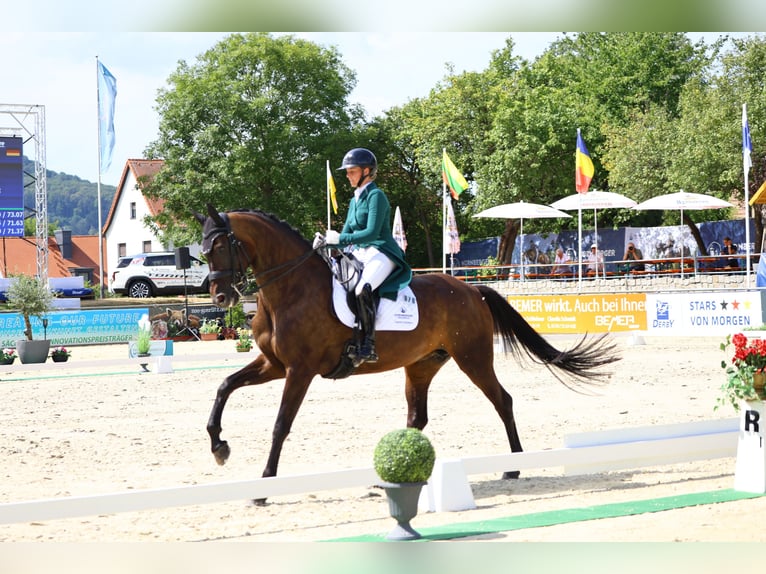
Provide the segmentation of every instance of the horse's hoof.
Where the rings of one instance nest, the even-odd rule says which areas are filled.
[[[212,449],[213,454],[218,465],[223,466],[229,457],[230,455],[230,449],[226,441],[222,441],[222,442]]]
[[[506,480],[509,479],[518,479],[520,475],[520,471],[507,471],[502,475],[502,479]]]

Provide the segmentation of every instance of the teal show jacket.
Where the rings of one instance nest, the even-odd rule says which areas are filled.
[[[352,198],[344,226],[339,238],[340,246],[351,245],[357,247],[364,247],[373,246],[386,255],[393,261],[396,267],[378,289],[380,296],[395,300],[397,296],[397,292],[409,284],[412,277],[412,271],[405,259],[404,253],[393,237],[391,223],[391,206],[384,192],[372,181],[357,198]]]

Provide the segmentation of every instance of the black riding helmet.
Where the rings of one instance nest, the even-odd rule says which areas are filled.
[[[354,148],[346,153],[343,159],[342,164],[337,170],[343,170],[352,167],[369,168],[370,171],[368,175],[371,179],[375,178],[377,170],[377,160],[374,154],[369,150],[365,148]],[[364,177],[364,173],[355,187],[358,187]]]

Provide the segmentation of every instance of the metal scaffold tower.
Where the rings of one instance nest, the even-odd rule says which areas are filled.
[[[37,275],[46,285],[48,277],[48,228],[46,162],[45,117],[45,109],[43,105],[5,104],[0,104],[0,135],[17,136],[23,139],[24,155],[34,163],[34,175],[25,171],[25,188],[33,183],[35,187],[35,201],[34,210],[36,230]],[[30,141],[33,145],[33,155],[28,148]]]

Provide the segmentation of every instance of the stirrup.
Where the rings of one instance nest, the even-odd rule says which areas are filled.
[[[374,344],[371,341],[367,340],[362,342],[358,349],[358,353],[357,358],[362,360],[363,362],[374,363],[378,362],[379,358],[376,352]]]

